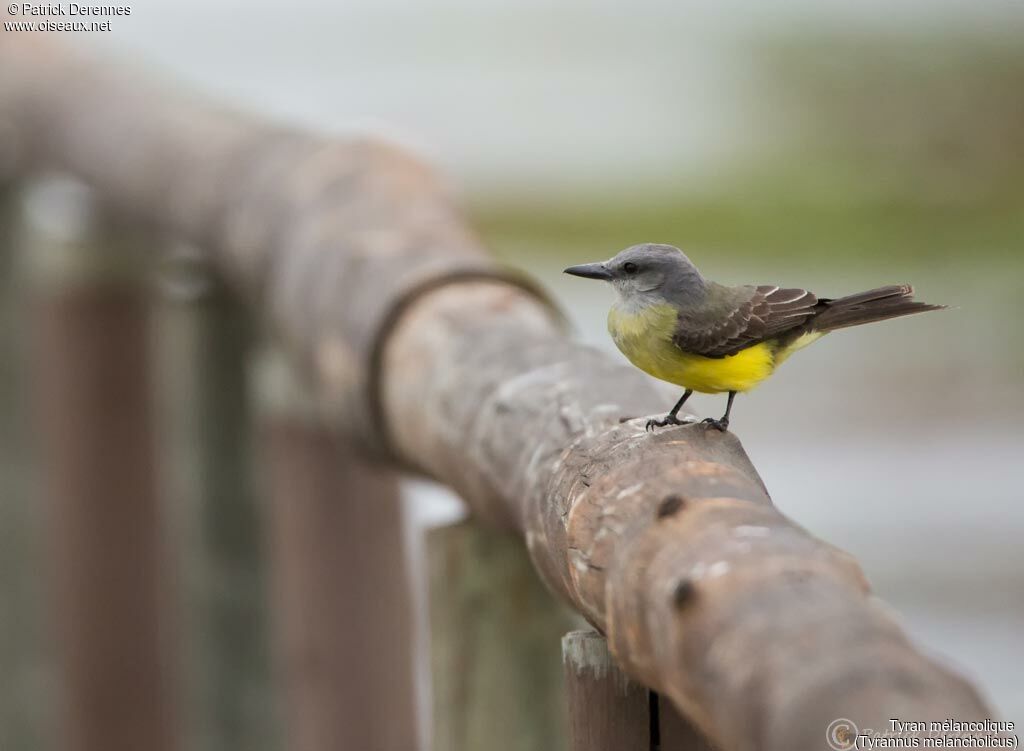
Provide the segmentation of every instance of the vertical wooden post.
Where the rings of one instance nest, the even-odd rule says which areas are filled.
[[[158,317],[161,413],[166,443],[165,482],[176,533],[184,660],[181,672],[186,689],[183,729],[189,750],[202,751],[242,748],[255,751],[279,747],[270,668],[263,521],[252,480],[252,447],[246,359],[252,337],[246,313],[190,247],[178,245],[168,251],[160,279],[163,295]]]
[[[657,730],[652,728],[651,695],[646,688],[631,681],[614,663],[608,651],[604,637],[592,630],[570,632],[562,639],[562,649],[569,717],[570,751],[649,751],[657,741]]]
[[[150,381],[147,299],[132,258],[131,237],[102,217],[80,185],[61,181],[38,190],[30,202],[26,256],[34,271],[33,305],[35,411],[49,502],[47,526],[53,581],[54,607],[52,629],[60,665],[61,705],[59,748],[72,751],[166,751],[175,747],[162,612],[166,600],[162,562],[160,512],[157,501]]]
[[[554,751],[565,748],[565,705],[559,657],[559,638],[577,620],[554,599],[537,578],[521,540],[510,534],[491,530],[469,521],[429,530],[426,543],[428,560],[433,719],[433,750],[438,751]]]
[[[54,746],[47,730],[53,723],[47,709],[53,706],[51,681],[46,680],[43,625],[46,621],[39,595],[43,587],[39,574],[43,557],[39,529],[42,508],[32,502],[36,494],[32,483],[38,476],[28,438],[27,388],[30,376],[20,356],[31,340],[23,288],[17,273],[15,257],[21,202],[19,193],[11,183],[0,183],[0,594],[0,662],[3,677],[0,681],[0,749],[34,749]],[[4,147],[0,145],[0,164]],[[0,134],[4,129],[0,116]]]
[[[14,253],[16,230],[20,223],[17,210],[19,192],[15,183],[4,180],[0,174],[0,280],[6,280],[10,277],[14,263]]]
[[[325,428],[283,360],[271,356],[260,365],[261,431],[270,483],[270,533],[274,606],[278,652],[286,702],[286,747],[293,751],[357,749],[361,751],[413,751],[420,747],[415,714],[412,644],[412,617],[399,483],[393,470],[374,464]]]
[[[569,707],[570,751],[714,751],[701,734],[665,699],[630,680],[617,666],[609,653],[605,637],[592,630],[567,633],[562,642],[566,688]]]

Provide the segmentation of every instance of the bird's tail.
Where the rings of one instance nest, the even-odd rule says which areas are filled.
[[[825,309],[811,320],[811,330],[823,333],[847,327],[918,313],[942,309],[947,306],[929,304],[913,300],[913,287],[907,284],[882,287],[836,299],[825,301]]]

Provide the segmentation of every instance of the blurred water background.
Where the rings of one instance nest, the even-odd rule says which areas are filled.
[[[122,56],[125,65],[152,68],[216,99],[328,132],[378,131],[412,146],[443,169],[487,242],[507,263],[533,272],[566,308],[584,340],[611,351],[603,323],[611,291],[559,274],[570,263],[604,259],[626,245],[650,240],[681,245],[708,276],[724,282],[781,283],[835,296],[886,283],[911,281],[922,299],[954,305],[950,311],[838,333],[793,358],[770,383],[737,401],[733,424],[778,505],[800,524],[858,556],[878,594],[896,608],[913,637],[973,678],[1006,719],[1024,722],[1024,296],[1024,6],[1014,2],[928,1],[852,3],[736,0],[702,5],[654,0],[625,4],[574,2],[301,2],[288,4],[149,0],[103,35],[77,35],[74,40]],[[25,374],[14,356],[24,324],[6,259],[0,254],[6,294],[0,296],[0,469],[4,481],[0,506],[0,663],[0,749],[40,748],[45,720],[38,701],[53,678],[45,654],[31,460],[21,404]],[[416,527],[457,511],[443,493],[417,484],[408,503]],[[701,414],[719,415],[725,399],[699,396],[692,403]]]

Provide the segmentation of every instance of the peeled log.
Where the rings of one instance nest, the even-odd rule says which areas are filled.
[[[919,654],[885,610],[871,597],[864,575],[851,556],[817,539],[778,512],[735,436],[696,424],[647,434],[642,418],[619,424],[619,415],[649,415],[663,406],[637,372],[614,364],[596,351],[569,345],[537,317],[537,305],[517,291],[478,283],[434,292],[411,309],[392,334],[383,371],[388,376],[385,400],[395,447],[476,503],[497,504],[523,532],[536,567],[546,581],[607,637],[613,653],[630,675],[668,697],[722,749],[821,749],[826,726],[840,716],[864,728],[885,728],[890,717],[985,717],[985,707],[969,683]]]
[[[814,538],[777,511],[735,436],[693,425],[645,434],[642,419],[619,425],[619,417],[655,414],[666,408],[643,375],[565,339],[553,313],[532,294],[501,279],[427,168],[380,142],[319,139],[210,108],[74,56],[41,37],[9,34],[0,41],[0,68],[13,72],[0,83],[0,113],[28,155],[68,169],[89,181],[117,209],[152,221],[207,250],[218,268],[275,327],[323,399],[322,412],[357,439],[388,447],[393,457],[453,486],[481,517],[519,529],[544,580],[603,633],[626,672],[669,698],[721,748],[766,751],[819,751],[829,722],[844,716],[860,727],[885,728],[890,717],[969,720],[992,716],[969,683],[917,652],[887,612],[871,597],[860,569],[848,555]]]

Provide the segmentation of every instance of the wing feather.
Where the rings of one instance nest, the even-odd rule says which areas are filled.
[[[807,321],[821,310],[823,301],[807,290],[764,285],[756,287],[720,288],[728,290],[732,299],[729,311],[716,311],[702,316],[680,314],[673,342],[683,351],[708,357],[718,358],[730,355],[761,342],[801,328]]]

